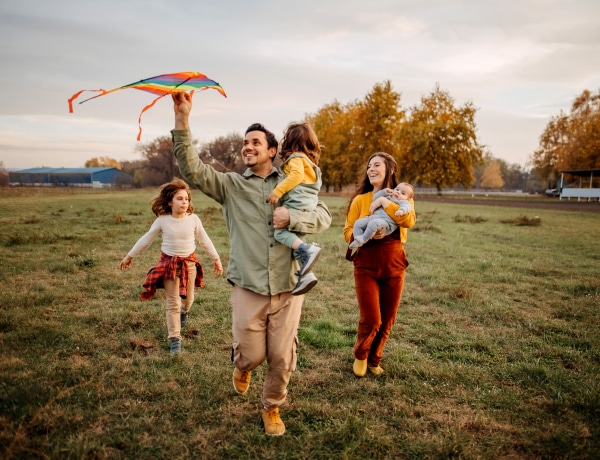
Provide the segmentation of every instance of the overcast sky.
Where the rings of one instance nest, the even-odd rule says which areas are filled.
[[[159,74],[186,71],[199,71],[220,83],[229,96],[225,98],[212,89],[195,94],[191,131],[202,143],[233,132],[242,134],[250,123],[262,122],[280,137],[286,125],[336,100],[343,104],[364,98],[375,84],[390,80],[405,109],[416,104],[439,84],[460,105],[470,101],[478,108],[476,119],[479,140],[496,157],[525,166],[551,116],[570,111],[571,102],[585,89],[595,92],[600,89],[600,0],[295,0],[213,1],[199,0],[1,0],[0,9],[0,159],[7,168],[52,167],[80,167],[91,157],[106,156],[122,161],[142,158],[136,150],[137,122],[141,109],[153,99],[151,94],[134,90],[119,91],[76,106],[69,115],[67,99],[80,89],[109,89]],[[142,144],[169,133],[173,126],[172,102],[165,98],[142,116]]]

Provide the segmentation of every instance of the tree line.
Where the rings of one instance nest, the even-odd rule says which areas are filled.
[[[569,170],[600,169],[600,91],[593,93],[585,89],[573,102],[569,113],[561,112],[552,118],[541,135],[539,147],[532,155],[532,163],[539,175],[545,178],[550,185],[555,185],[560,178],[560,171]],[[600,186],[596,183],[596,187]]]
[[[562,169],[600,169],[600,92],[594,94],[586,90],[576,98],[569,114],[561,113],[552,119],[540,137],[540,146],[529,158],[530,168],[496,158],[478,139],[475,118],[477,109],[471,101],[458,106],[451,95],[437,85],[414,106],[402,107],[400,94],[393,89],[389,80],[376,84],[364,99],[343,104],[336,100],[326,104],[314,113],[305,115],[304,120],[313,126],[323,147],[320,163],[325,191],[341,191],[355,184],[369,156],[378,151],[390,153],[398,162],[398,178],[420,187],[431,187],[440,192],[444,188],[477,188],[493,190],[521,190],[525,192],[542,191],[554,183]],[[141,155],[141,160],[118,162],[105,156],[89,159],[84,166],[115,166],[132,175],[135,187],[155,186],[180,176],[172,151],[171,137],[163,136],[135,148]],[[194,145],[201,159],[221,171],[244,171],[239,153],[243,144],[243,136],[235,132],[203,144],[195,140]]]

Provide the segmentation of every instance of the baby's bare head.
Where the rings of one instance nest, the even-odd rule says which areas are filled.
[[[414,188],[409,183],[403,182],[400,183],[394,188],[393,195],[396,199],[404,199],[406,200],[414,198]]]

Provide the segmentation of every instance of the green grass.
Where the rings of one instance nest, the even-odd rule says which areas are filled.
[[[354,378],[352,348],[358,315],[353,289],[353,265],[344,259],[346,246],[341,236],[347,198],[324,196],[335,218],[330,230],[313,238],[325,248],[314,270],[321,282],[307,295],[300,327],[298,367],[290,382],[288,402],[280,409],[288,431],[280,438],[265,437],[259,413],[261,389],[266,366],[258,367],[247,395],[236,395],[231,384],[229,284],[212,273],[208,257],[199,246],[197,252],[206,269],[206,288],[199,290],[185,331],[182,356],[173,359],[168,352],[162,290],[152,302],[138,300],[145,273],[159,257],[159,241],[133,262],[132,270],[118,271],[119,261],[154,220],[148,204],[156,190],[7,189],[0,189],[0,458],[103,459],[177,458],[358,459],[368,458],[447,459],[591,459],[600,457],[600,279],[600,213],[417,202],[418,224],[410,233],[406,249],[410,261],[401,307],[381,364],[387,373],[381,378]],[[226,266],[229,245],[219,206],[194,190],[193,203]]]

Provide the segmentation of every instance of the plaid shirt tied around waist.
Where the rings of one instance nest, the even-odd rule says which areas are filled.
[[[202,266],[194,253],[191,254],[187,257],[171,256],[161,253],[161,257],[158,263],[148,271],[145,281],[143,285],[144,290],[141,294],[141,300],[149,300],[153,298],[158,288],[164,288],[164,280],[174,280],[178,273],[180,278],[179,289],[180,297],[185,299],[187,295],[187,290],[189,274],[188,266],[185,262],[190,261],[195,263],[196,267],[196,276],[194,282],[194,287],[204,287]]]

